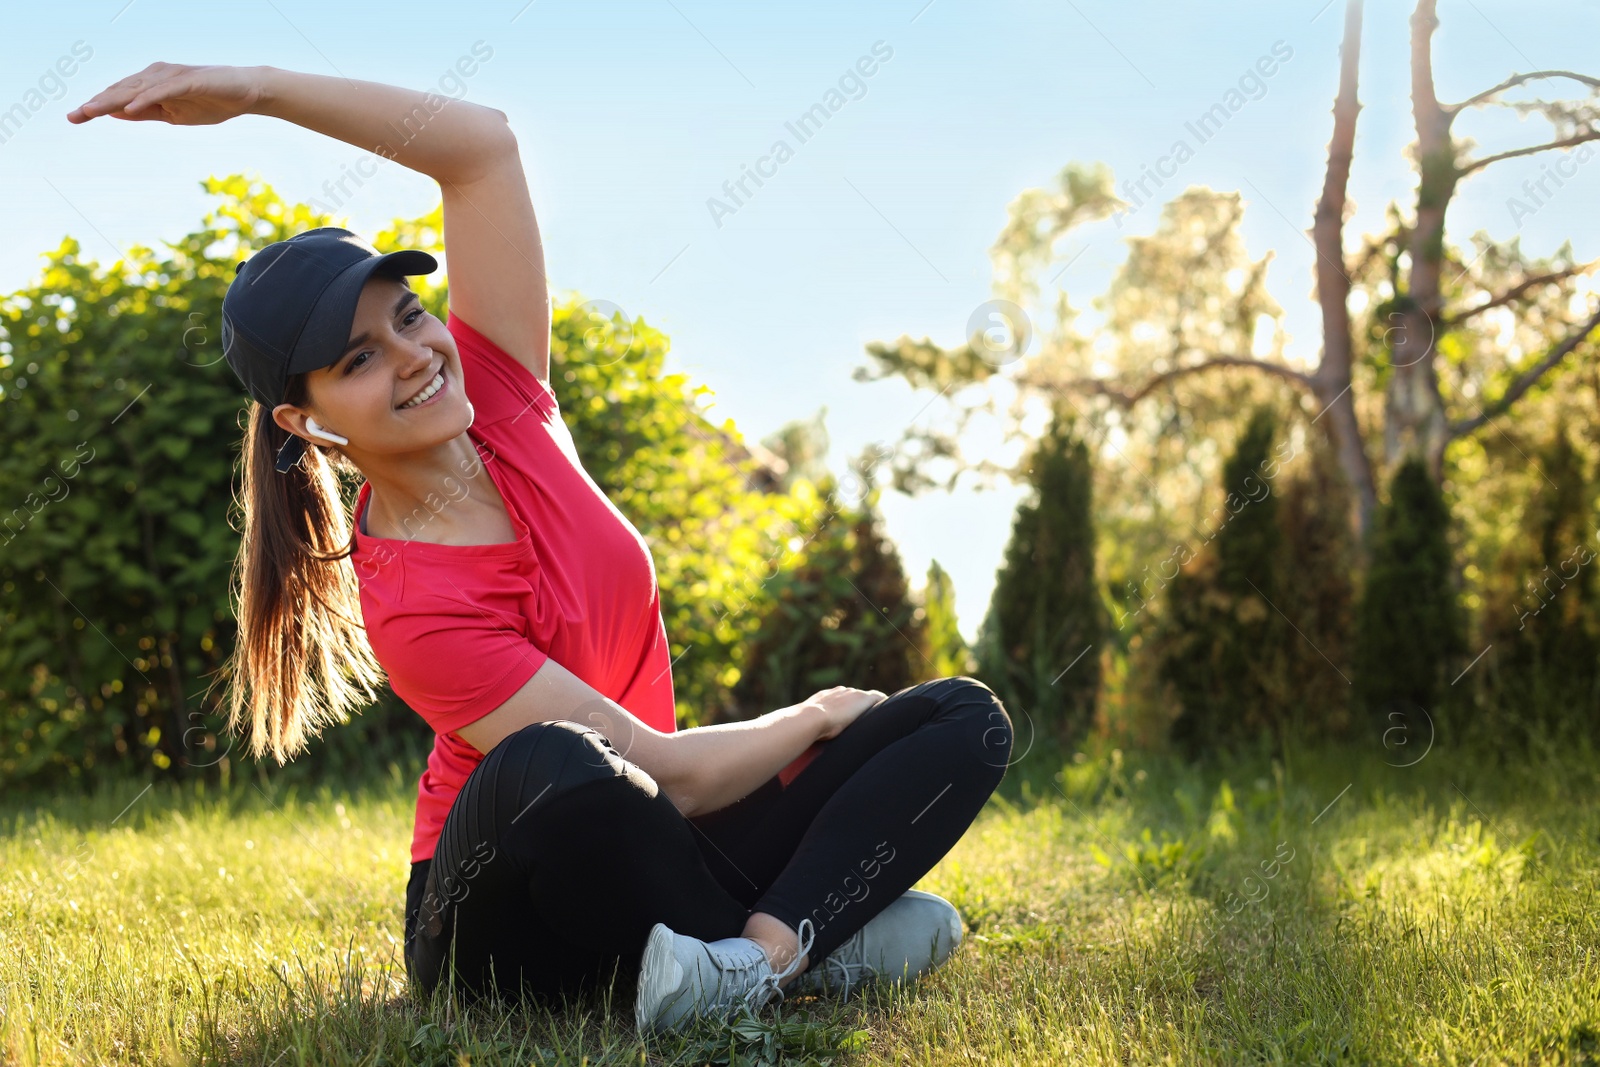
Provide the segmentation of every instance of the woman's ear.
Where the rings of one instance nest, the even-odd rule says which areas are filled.
[[[304,434],[296,420],[296,416],[305,415],[300,409],[287,403],[277,405],[272,410],[271,415],[274,422],[287,433],[302,435]]]
[[[302,437],[313,437],[334,443],[348,445],[348,439],[317,424],[311,415],[292,405],[282,403],[273,409],[273,420],[287,432]]]

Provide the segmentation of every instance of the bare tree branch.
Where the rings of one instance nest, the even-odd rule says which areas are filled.
[[[1494,403],[1484,406],[1475,417],[1451,424],[1449,437],[1453,439],[1473,431],[1508,409],[1549,370],[1558,364],[1600,326],[1600,306],[1596,311],[1579,327],[1556,346],[1538,363],[1520,376]]]
[[[1466,164],[1458,169],[1457,176],[1464,176],[1492,164],[1506,159],[1529,155],[1548,150],[1570,147],[1590,141],[1600,139],[1600,130],[1591,129],[1570,137],[1547,143],[1499,153]]]
[[[1227,356],[1213,356],[1195,364],[1172,368],[1154,375],[1138,388],[1130,392],[1118,388],[1111,382],[1104,379],[1079,379],[1055,383],[1055,387],[1105,396],[1123,408],[1130,408],[1161,387],[1179,378],[1221,367],[1245,367],[1271,374],[1288,381],[1303,389],[1314,392],[1315,381],[1311,376],[1287,366],[1247,357]]]
[[[1353,352],[1351,316],[1348,305],[1351,286],[1343,244],[1343,230],[1357,119],[1361,106],[1358,97],[1360,38],[1363,13],[1361,0],[1348,0],[1340,57],[1339,85],[1333,108],[1334,124],[1330,139],[1322,192],[1316,208],[1312,230],[1317,257],[1315,265],[1316,293],[1322,325],[1323,353],[1314,374],[1308,379],[1325,412],[1333,412],[1323,427],[1355,496],[1356,516],[1360,528],[1365,532],[1376,509],[1376,492],[1371,466],[1359,428],[1350,387]]]
[[[1383,437],[1385,467],[1390,469],[1407,454],[1423,458],[1436,485],[1441,478],[1442,450],[1449,429],[1437,378],[1436,323],[1444,304],[1443,270],[1446,214],[1459,182],[1456,144],[1450,133],[1451,117],[1439,104],[1435,87],[1432,40],[1438,28],[1437,0],[1418,0],[1411,18],[1411,95],[1413,120],[1417,136],[1413,152],[1418,174],[1413,226],[1410,232],[1405,280],[1399,289],[1409,297],[1391,316],[1395,328],[1385,332],[1385,344],[1394,368],[1384,388],[1385,406]]]
[[[1443,109],[1453,115],[1463,110],[1486,102],[1501,92],[1533,80],[1563,77],[1575,80],[1596,90],[1600,90],[1600,79],[1564,70],[1546,70],[1522,74],[1514,74],[1501,83],[1459,103],[1451,105],[1443,105]]]
[[[1439,322],[1441,326],[1452,326],[1457,325],[1482,312],[1514,302],[1529,290],[1556,281],[1591,271],[1600,260],[1584,264],[1576,265],[1560,271],[1529,277],[1491,299],[1451,315],[1441,316]]]

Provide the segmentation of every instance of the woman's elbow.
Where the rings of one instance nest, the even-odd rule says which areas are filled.
[[[704,784],[693,766],[679,766],[668,770],[663,774],[654,776],[658,787],[668,798],[682,815],[688,817],[698,813],[702,809],[705,795]]]
[[[437,176],[459,185],[469,185],[509,168],[520,172],[521,166],[517,140],[505,112],[484,105],[470,104],[476,110],[471,116],[470,132],[465,135],[460,150],[454,154],[452,173]]]
[[[482,105],[489,114],[488,117],[493,120],[492,125],[495,137],[493,144],[500,151],[515,151],[517,147],[517,139],[511,127],[508,114],[499,109]]]
[[[655,739],[657,743],[654,777],[660,790],[665,794],[681,814],[688,817],[705,810],[709,783],[704,776],[704,768],[688,749],[680,744],[682,734],[661,734]]]

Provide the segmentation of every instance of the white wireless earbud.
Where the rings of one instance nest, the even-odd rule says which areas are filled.
[[[335,443],[347,445],[349,442],[347,438],[336,434],[329,433],[317,424],[314,419],[308,416],[306,427],[308,433]]]

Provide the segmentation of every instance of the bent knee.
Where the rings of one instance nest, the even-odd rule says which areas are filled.
[[[941,714],[968,719],[972,725],[972,743],[976,746],[981,760],[986,764],[1004,768],[1009,762],[1014,734],[1012,721],[1000,698],[983,681],[970,676],[960,675],[940,679],[931,684],[936,688],[931,692],[939,702]]]
[[[548,790],[553,796],[590,782],[618,777],[626,773],[627,765],[597,730],[571,720],[543,720],[523,727],[506,738],[485,759],[486,765],[492,758],[497,766],[488,769],[498,777],[510,776],[519,782],[521,792]]]
[[[942,711],[972,715],[987,715],[991,709],[998,710],[1002,717],[1006,714],[1000,699],[989,686],[977,678],[965,675],[944,677],[925,684],[927,694],[937,700]]]

